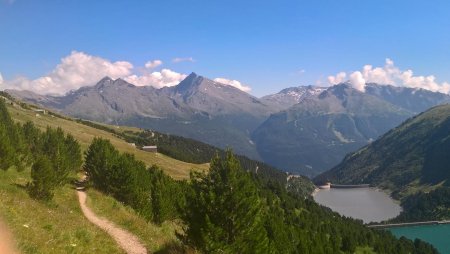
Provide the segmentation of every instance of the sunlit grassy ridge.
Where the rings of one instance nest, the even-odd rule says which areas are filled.
[[[145,162],[149,166],[155,164],[159,166],[169,175],[176,179],[183,179],[188,178],[190,170],[208,170],[208,164],[195,164],[179,161],[159,153],[150,153],[134,148],[125,141],[115,136],[111,133],[91,127],[72,121],[47,114],[37,114],[33,110],[24,109],[19,106],[13,106],[9,105],[8,109],[13,119],[19,122],[23,123],[31,120],[36,126],[43,129],[48,126],[56,128],[56,127],[60,127],[66,132],[73,135],[80,143],[83,150],[87,149],[87,148],[94,137],[100,137],[109,139],[114,146],[121,152],[125,152],[134,154],[138,160]],[[119,127],[122,128],[137,130],[138,129],[127,127]]]

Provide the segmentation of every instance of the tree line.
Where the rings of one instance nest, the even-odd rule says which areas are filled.
[[[135,131],[127,130],[123,131],[114,129],[110,127],[93,122],[77,118],[77,122],[88,126],[106,131],[130,143],[134,143],[139,147],[147,145],[158,145],[158,152],[178,160],[190,163],[208,163],[218,152],[220,156],[224,157],[226,153],[224,150],[196,140],[175,135],[161,133],[156,131],[150,130]],[[235,155],[244,169],[260,174],[263,179],[277,180],[282,184],[286,184],[286,173],[267,164],[262,162],[253,160],[243,155]],[[292,189],[305,196],[309,195],[314,189],[314,185],[305,177],[299,177],[302,178],[291,182]],[[301,185],[296,183],[301,181]]]
[[[144,163],[135,159],[134,155],[126,153],[121,154],[107,139],[95,138],[88,149],[85,154],[85,163],[83,167],[87,174],[89,182],[95,188],[105,193],[113,196],[118,200],[132,207],[142,216],[159,224],[166,220],[171,220],[178,217],[178,211],[177,206],[183,202],[184,197],[182,192],[186,184],[175,180],[163,173],[161,169],[156,166],[153,166],[147,169]]]
[[[27,189],[31,197],[36,199],[50,201],[52,198],[56,187],[64,185],[67,181],[68,177],[71,172],[77,172],[82,164],[82,158],[80,146],[76,139],[70,134],[65,134],[61,128],[53,129],[49,127],[43,132],[35,126],[31,121],[24,124],[14,123],[8,111],[4,100],[0,98],[0,167],[4,170],[14,167],[19,171],[23,170],[27,167],[31,166],[31,180],[27,185]]]

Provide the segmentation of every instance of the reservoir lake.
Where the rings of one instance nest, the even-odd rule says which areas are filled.
[[[314,196],[315,201],[320,204],[328,207],[342,215],[343,215],[357,219],[361,219],[364,223],[375,222],[379,222],[396,217],[401,211],[401,207],[383,191],[373,188],[349,188],[345,189],[337,188],[333,188],[329,189],[322,189],[317,191]]]
[[[328,207],[342,215],[363,220],[364,223],[375,222],[380,222],[397,216],[401,211],[401,207],[383,191],[373,188],[350,188],[346,189],[332,188],[318,190],[313,196],[315,201],[320,204]],[[397,227],[386,229],[392,232],[395,236],[399,238],[403,236],[412,240],[418,238],[432,244],[438,249],[440,253],[450,253],[450,224],[443,224],[439,225],[427,225],[419,226]]]

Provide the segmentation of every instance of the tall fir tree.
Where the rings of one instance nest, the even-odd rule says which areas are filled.
[[[70,135],[65,136],[64,132],[61,128],[53,129],[47,126],[46,132],[43,133],[42,138],[42,142],[41,153],[47,156],[51,161],[55,172],[56,178],[58,185],[63,185],[66,180],[68,175],[78,169],[82,165],[80,147],[77,141]]]
[[[82,165],[82,155],[80,146],[78,142],[71,134],[67,134],[64,141],[65,151],[65,155],[69,158],[67,166],[67,170],[73,172],[79,170]]]
[[[28,191],[31,197],[39,200],[43,200],[47,201],[52,199],[54,190],[57,184],[57,177],[54,170],[53,171],[53,166],[50,160],[45,156],[41,156],[33,165],[31,169],[31,174],[32,182],[28,184]]]
[[[264,211],[262,201],[258,194],[258,189],[248,173],[242,170],[237,159],[228,151],[224,160],[217,155],[211,162],[209,173],[192,173],[191,178],[192,192],[187,196],[185,212],[182,217],[185,223],[185,230],[184,241],[205,253],[270,253],[268,236],[264,226]]]
[[[116,164],[119,157],[119,153],[110,142],[111,141],[104,139],[95,137],[88,149],[85,153],[85,162],[83,168],[86,172],[89,178],[90,183],[92,183],[94,187],[102,191],[109,191],[108,181],[105,181],[109,176],[112,170],[112,167]]]
[[[42,149],[42,134],[40,130],[30,121],[29,121],[24,124],[22,128],[27,151],[26,160],[28,164],[29,164],[36,160],[38,157]]]
[[[20,170],[24,169],[24,162],[23,158],[25,153],[23,136],[22,136],[20,124],[15,124],[10,115],[6,107],[4,99],[0,98],[0,169],[6,170],[13,166]]]

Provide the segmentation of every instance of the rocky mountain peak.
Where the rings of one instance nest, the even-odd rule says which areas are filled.
[[[196,88],[201,85],[205,78],[196,74],[197,73],[193,72],[190,74],[175,87],[176,91],[180,93],[184,93]]]
[[[106,76],[100,80],[95,86],[98,88],[104,87],[110,85],[114,83],[114,80],[108,76]]]

